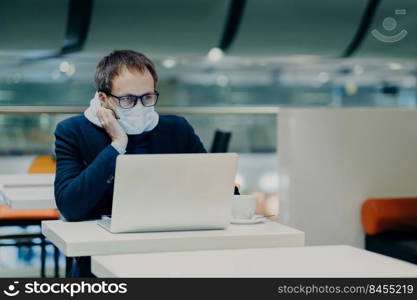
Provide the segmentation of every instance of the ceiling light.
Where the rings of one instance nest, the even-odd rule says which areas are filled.
[[[59,66],[59,70],[64,73],[68,72],[69,68],[70,70],[70,66],[69,62],[65,61],[64,61],[60,63]]]
[[[210,50],[207,55],[207,59],[212,62],[214,62],[218,61],[223,58],[224,54],[223,51],[219,48],[215,47]]]
[[[176,65],[176,61],[174,59],[170,58],[166,59],[164,59],[162,63],[163,66],[168,69],[172,68]]]
[[[402,65],[398,63],[392,62],[388,64],[389,69],[394,70],[400,70],[404,68],[403,65]]]

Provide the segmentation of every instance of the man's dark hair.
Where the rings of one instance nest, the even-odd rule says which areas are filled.
[[[141,53],[130,50],[116,50],[101,59],[96,68],[95,81],[96,89],[103,92],[107,93],[111,93],[112,89],[112,79],[119,75],[120,71],[125,67],[132,71],[137,71],[144,72],[147,70],[150,72],[154,80],[155,87],[158,79],[154,65],[151,60]]]

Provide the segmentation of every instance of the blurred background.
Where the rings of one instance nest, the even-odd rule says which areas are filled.
[[[243,194],[256,193],[259,198],[258,212],[277,215],[279,207],[279,192],[278,129],[280,111],[284,108],[396,108],[415,110],[417,106],[417,4],[415,0],[355,0],[345,1],[323,0],[204,0],[150,1],[128,0],[1,0],[0,8],[0,174],[25,173],[34,158],[40,155],[54,155],[54,129],[59,121],[84,111],[94,94],[93,77],[96,65],[102,56],[116,49],[131,49],[144,53],[155,62],[160,81],[157,88],[161,95],[157,109],[162,114],[179,114],[188,119],[208,150],[213,146],[216,131],[231,133],[227,151],[240,153],[237,181]],[[21,247],[17,250],[12,248],[0,249],[0,269],[6,273],[21,268],[24,275],[37,270],[24,268],[33,265],[39,251]]]

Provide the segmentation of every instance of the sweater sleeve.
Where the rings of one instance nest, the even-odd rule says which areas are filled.
[[[91,218],[91,213],[105,193],[107,188],[112,184],[114,179],[116,159],[119,154],[110,144],[101,151],[90,165],[86,166],[86,162],[81,157],[76,141],[75,134],[60,124],[58,124],[55,134],[56,139],[55,148],[57,166],[54,187],[56,205],[62,215],[69,221],[79,221]]]

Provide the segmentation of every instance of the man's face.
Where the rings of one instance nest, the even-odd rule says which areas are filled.
[[[154,92],[154,80],[151,74],[147,69],[143,73],[139,71],[130,70],[127,68],[123,68],[119,73],[119,75],[114,78],[112,82],[113,87],[111,93],[116,96],[125,96],[129,95],[140,96],[145,94]],[[101,104],[106,108],[106,98],[113,105],[118,105],[118,100],[101,92],[100,91],[99,96]]]

